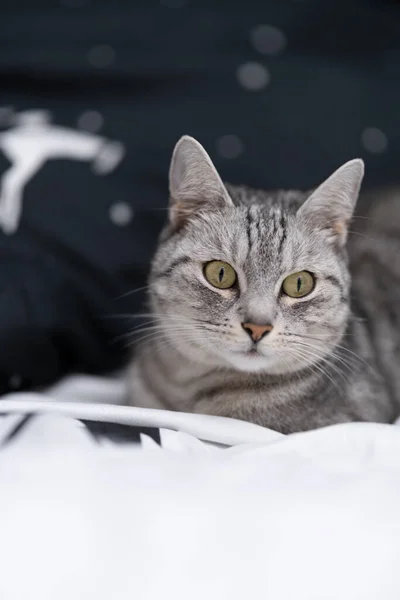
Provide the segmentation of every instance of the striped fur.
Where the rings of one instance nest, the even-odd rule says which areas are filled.
[[[356,420],[389,422],[398,415],[400,404],[400,379],[397,374],[400,355],[400,309],[395,298],[400,299],[400,266],[396,267],[400,249],[400,229],[393,224],[393,215],[397,210],[396,197],[389,193],[385,206],[390,204],[388,223],[382,215],[383,207],[366,226],[365,234],[347,243],[347,227],[357,199],[363,173],[362,161],[355,160],[343,166],[313,192],[284,191],[268,192],[223,184],[204,149],[193,139],[185,137],[177,144],[171,165],[170,182],[171,204],[169,221],[162,234],[152,265],[149,283],[150,323],[141,329],[132,371],[132,404],[136,405],[226,416],[247,420],[284,432],[301,431],[330,424]],[[203,276],[203,264],[216,259],[225,261],[235,267],[239,283],[234,289],[218,290],[209,284]],[[283,278],[302,269],[315,274],[316,284],[310,295],[300,299],[287,298],[281,291]],[[240,324],[248,321],[262,324],[271,323],[274,329],[257,344],[258,355],[248,355],[252,342]]]

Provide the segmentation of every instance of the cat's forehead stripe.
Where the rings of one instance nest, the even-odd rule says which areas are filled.
[[[247,230],[248,244],[249,252],[250,252],[252,245],[252,223],[253,221],[251,211],[251,207],[247,209]]]
[[[282,252],[283,246],[286,240],[286,221],[284,216],[282,212],[280,219],[281,238],[280,239],[278,251],[280,253]]]
[[[260,254],[266,255],[271,254],[276,254],[276,258],[280,259],[284,244],[287,236],[286,231],[286,221],[285,216],[281,210],[277,207],[265,209],[265,208],[253,205],[247,209],[246,216],[246,231],[248,243],[248,250],[247,259],[251,256],[258,259]]]

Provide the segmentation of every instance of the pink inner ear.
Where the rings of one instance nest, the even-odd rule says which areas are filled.
[[[176,229],[179,229],[184,223],[187,217],[190,212],[188,208],[185,208],[185,204],[181,202],[177,202],[170,207],[170,219]]]
[[[334,232],[340,236],[345,236],[347,232],[348,222],[349,221],[343,220],[339,221],[337,221],[333,224],[332,228]]]

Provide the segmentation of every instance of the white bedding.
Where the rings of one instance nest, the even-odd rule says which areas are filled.
[[[397,572],[400,553],[400,431],[397,426],[368,424],[342,425],[287,437],[251,424],[227,419],[114,406],[85,404],[81,401],[122,401],[124,390],[119,380],[77,379],[53,388],[46,396],[20,394],[5,398],[0,405],[0,553],[0,600],[154,600],[160,598],[179,600],[248,599],[287,600],[399,600],[400,582]],[[94,419],[161,428],[161,446],[150,437],[141,436],[141,445],[97,443],[77,419]],[[4,441],[22,415],[34,411],[38,413],[10,443]],[[58,402],[76,400],[75,404]]]

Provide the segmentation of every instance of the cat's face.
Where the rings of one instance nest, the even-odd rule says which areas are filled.
[[[297,371],[307,366],[318,369],[318,363],[329,355],[344,333],[349,313],[349,275],[346,262],[345,245],[348,221],[357,197],[362,177],[362,161],[352,161],[334,174],[304,202],[306,195],[298,194],[298,203],[288,202],[282,194],[274,201],[266,194],[242,190],[236,196],[253,195],[253,199],[244,198],[244,203],[233,202],[203,149],[191,138],[184,138],[175,150],[171,170],[171,222],[164,234],[153,263],[150,285],[152,307],[160,326],[160,345],[167,352],[171,344],[187,357],[200,362],[247,372],[262,372],[280,374]]]

